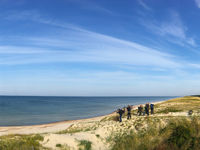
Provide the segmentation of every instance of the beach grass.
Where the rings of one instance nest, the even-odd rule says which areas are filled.
[[[89,141],[85,140],[81,140],[80,142],[79,140],[79,150],[91,150],[92,148],[92,143]]]
[[[70,150],[70,147],[67,145],[66,144],[64,145],[58,143],[57,145],[56,143],[56,148],[58,148],[60,150]]]
[[[153,126],[149,126],[145,131],[142,130],[137,133],[133,132],[131,132],[128,134],[124,133],[123,135],[117,136],[114,139],[114,144],[112,148],[112,150],[142,150],[140,149],[147,150],[169,150],[167,149],[176,150],[199,150],[200,148],[200,127],[199,118],[194,117],[189,119],[187,118],[178,118],[170,120],[168,124],[164,127],[162,128],[158,128]]]
[[[0,150],[34,150],[32,149],[37,150],[46,150],[46,148],[42,147],[42,144],[41,146],[40,141],[43,141],[43,137],[41,135],[37,134],[35,135],[13,135],[1,136],[0,139]]]

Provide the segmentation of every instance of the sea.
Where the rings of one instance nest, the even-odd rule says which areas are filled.
[[[143,104],[149,102],[149,103],[153,102],[167,100],[178,96],[145,96],[123,97],[60,97],[50,96],[52,97],[46,96],[0,96],[0,126],[17,126],[30,125],[43,124],[61,121],[83,119],[88,118],[95,117],[108,114],[113,112],[119,108],[124,107],[128,105],[134,105]]]

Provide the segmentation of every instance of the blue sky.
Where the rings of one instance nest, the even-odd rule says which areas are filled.
[[[200,34],[199,30],[200,24],[200,0],[125,0],[50,0],[0,0],[0,95],[44,95],[67,96],[125,96],[180,95],[200,94]]]

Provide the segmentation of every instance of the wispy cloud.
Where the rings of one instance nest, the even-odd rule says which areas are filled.
[[[145,0],[138,0],[138,2],[144,9],[148,10],[152,10],[151,7],[148,6],[144,1]]]
[[[200,8],[200,0],[195,0],[195,2],[198,8]]]
[[[0,46],[0,54],[33,54],[48,53],[52,53],[53,51],[43,49],[35,47],[18,46],[17,46]]]
[[[180,67],[183,65],[174,61],[175,56],[170,54],[159,51],[134,42],[121,39],[99,33],[93,32],[77,26],[65,23],[62,23],[46,18],[43,19],[40,15],[35,15],[36,17],[31,21],[35,21],[51,26],[62,28],[62,36],[58,35],[55,37],[25,37],[17,38],[21,43],[25,43],[34,47],[35,48],[40,48],[39,50],[43,52],[47,51],[45,55],[35,55],[31,54],[31,56],[27,54],[29,52],[34,53],[27,48],[27,53],[23,46],[19,47],[15,47],[15,49],[8,51],[14,53],[18,52],[19,54],[19,49],[21,49],[21,55],[13,58],[13,56],[4,58],[1,59],[0,64],[17,64],[36,63],[59,62],[88,62],[103,63],[119,65],[128,65],[145,66],[149,66],[169,68],[175,68]],[[20,15],[19,19],[30,19],[28,13],[22,15]],[[53,50],[54,53],[49,53],[49,50]],[[42,51],[41,46],[45,49]],[[34,11],[30,13],[35,13]],[[24,51],[24,56],[22,53]]]
[[[83,0],[85,1],[79,0],[65,0],[72,3],[74,3],[80,7],[80,8],[90,11],[101,13],[111,15],[116,15],[116,12],[111,11],[111,10],[100,5],[95,2],[96,1],[90,0]]]
[[[151,21],[143,19],[141,21],[142,25],[144,26],[152,32],[161,36],[163,36],[168,40],[171,42],[181,45],[183,45],[182,46],[187,44],[192,46],[196,46],[196,42],[195,42],[194,38],[187,35],[187,28],[182,21],[178,13],[173,11],[173,12],[170,13],[170,17],[163,21],[159,21],[151,18],[152,19]]]

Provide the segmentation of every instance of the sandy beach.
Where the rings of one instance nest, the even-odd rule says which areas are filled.
[[[37,125],[21,126],[1,126],[0,129],[0,136],[4,135],[13,134],[36,134],[40,133],[57,132],[66,129],[72,125],[73,124],[83,123],[88,122],[95,121],[99,121],[104,118],[107,117],[112,116],[116,114],[116,112],[113,112],[113,113],[102,116],[100,116],[92,118],[76,120],[72,120],[66,121],[57,122],[46,124]],[[132,105],[132,109],[135,110],[137,109],[139,105]],[[158,104],[163,102],[165,101],[159,101],[157,102],[152,103],[154,104]],[[144,105],[143,103],[142,105]]]
[[[177,117],[188,117],[188,110],[192,108],[194,111],[194,115],[199,116],[198,105],[192,105],[186,109],[184,100],[188,98],[176,98],[171,100],[155,102],[155,114],[148,117],[146,116],[136,116],[138,105],[133,106],[132,113],[132,117],[129,121],[126,117],[126,113],[124,116],[121,123],[115,119],[119,115],[115,112],[104,116],[79,120],[75,120],[59,122],[39,125],[25,126],[20,126],[0,127],[0,136],[7,135],[29,135],[29,134],[33,135],[37,134],[41,135],[44,139],[40,143],[43,147],[48,148],[54,150],[61,149],[60,147],[67,149],[78,150],[80,147],[80,141],[87,141],[91,142],[92,150],[110,150],[113,144],[115,137],[121,135],[125,133],[135,132],[136,133],[140,131],[148,128],[149,124],[148,120],[151,119],[155,125],[159,123],[159,126],[165,126],[169,119]],[[200,98],[198,97],[193,98],[199,102]],[[178,108],[183,110],[175,110]]]

